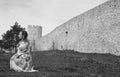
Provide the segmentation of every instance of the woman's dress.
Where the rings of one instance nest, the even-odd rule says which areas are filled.
[[[34,70],[32,64],[32,58],[30,54],[29,42],[22,41],[20,42],[19,43],[17,49],[17,53],[12,56],[10,60],[10,69],[12,69],[19,72],[34,72],[38,70]]]

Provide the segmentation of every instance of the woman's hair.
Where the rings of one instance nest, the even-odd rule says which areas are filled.
[[[22,32],[23,40],[27,39],[28,35],[27,31],[23,30],[19,32]]]

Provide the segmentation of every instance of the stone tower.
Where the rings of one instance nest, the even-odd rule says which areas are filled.
[[[35,46],[35,42],[37,38],[38,39],[42,37],[42,26],[40,26],[28,25],[27,28],[28,34],[28,38],[30,42],[30,45],[32,49],[32,51],[35,51],[36,50]]]

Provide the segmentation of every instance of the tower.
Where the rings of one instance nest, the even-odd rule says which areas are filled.
[[[42,26],[28,25],[27,28],[28,34],[28,38],[30,42],[30,46],[32,49],[32,51],[35,51],[36,50],[35,45],[35,40],[42,37]]]

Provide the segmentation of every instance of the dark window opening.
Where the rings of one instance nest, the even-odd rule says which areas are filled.
[[[68,34],[68,31],[64,32],[67,34]]]

